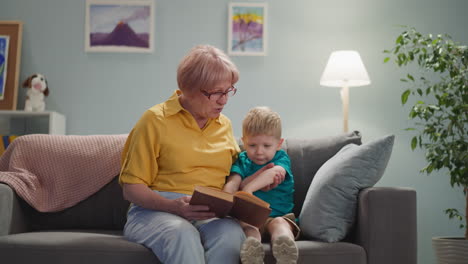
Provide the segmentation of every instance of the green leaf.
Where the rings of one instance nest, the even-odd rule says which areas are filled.
[[[402,44],[403,36],[401,35],[399,35],[396,40],[396,44]]]
[[[431,92],[432,88],[430,87],[426,89],[426,95],[429,95]]]
[[[398,54],[398,58],[402,63],[403,61],[403,63],[407,61],[407,57],[405,53],[400,53]]]
[[[426,171],[429,175],[433,170],[434,168],[433,164],[429,164],[426,168]]]
[[[384,63],[387,63],[390,59],[390,57],[386,57],[384,60]]]
[[[411,92],[409,89],[407,90],[401,95],[401,99],[402,105],[405,105]]]
[[[414,77],[410,74],[407,74],[408,79],[411,79],[409,80],[414,81]]]
[[[411,143],[411,149],[414,150],[416,148],[418,141],[416,136],[412,138]]]

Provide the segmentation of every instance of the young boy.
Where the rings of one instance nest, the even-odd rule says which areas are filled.
[[[297,263],[298,250],[294,241],[298,236],[300,231],[295,221],[295,217],[292,212],[293,204],[294,181],[290,166],[290,160],[288,154],[280,148],[284,140],[281,136],[281,121],[279,115],[267,107],[255,107],[248,112],[243,122],[243,135],[242,139],[245,151],[239,154],[239,158],[232,167],[230,178],[223,190],[233,193],[239,189],[253,194],[270,204],[272,211],[268,220],[260,229],[242,222],[241,225],[247,237],[241,248],[241,260],[243,264],[252,264],[263,263],[264,253],[261,241],[262,235],[270,235],[273,254],[278,264]]]

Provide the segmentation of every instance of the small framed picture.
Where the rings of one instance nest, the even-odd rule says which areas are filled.
[[[85,51],[90,52],[153,52],[154,46],[154,1],[152,0],[86,0],[85,37]]]
[[[23,23],[19,21],[0,21],[0,110],[16,110],[17,104],[19,73],[21,59],[22,33]]]
[[[266,55],[267,49],[267,3],[230,3],[229,6],[228,31],[228,55],[235,55],[262,56]]]

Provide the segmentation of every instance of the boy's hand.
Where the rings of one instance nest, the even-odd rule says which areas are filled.
[[[279,166],[275,166],[274,163],[269,163],[264,166],[255,173],[242,180],[240,187],[244,191],[252,193],[259,190],[267,191],[274,188],[284,180],[285,175],[285,171],[283,167]]]
[[[280,166],[276,166],[272,169],[276,172],[275,173],[273,180],[274,182],[271,184],[261,189],[263,191],[268,191],[275,188],[281,183],[284,181],[286,173],[284,169]],[[274,163],[269,163],[272,164]]]
[[[275,167],[275,164],[273,163],[268,163],[253,174],[248,177],[248,178],[253,179],[254,179],[259,175],[265,171],[267,170]],[[266,188],[268,187],[263,187]],[[262,188],[261,190],[263,190]]]

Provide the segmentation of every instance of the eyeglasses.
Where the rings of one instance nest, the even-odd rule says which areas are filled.
[[[238,89],[233,86],[232,86],[225,92],[219,92],[209,93],[203,90],[200,90],[204,96],[208,97],[209,100],[216,101],[220,99],[223,96],[231,97],[235,95]]]

